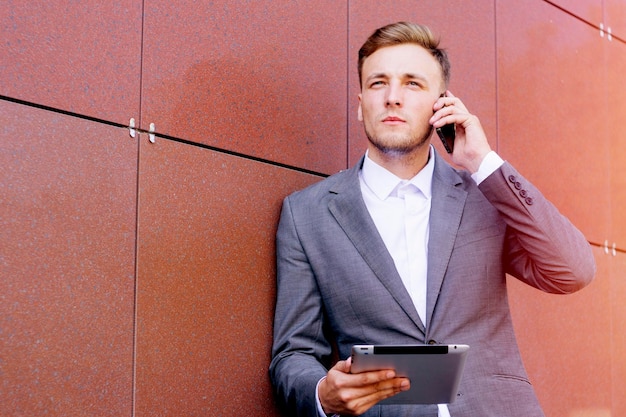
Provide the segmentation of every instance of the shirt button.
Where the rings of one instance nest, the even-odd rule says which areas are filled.
[[[434,345],[438,344],[438,342],[432,339],[430,339],[427,343],[430,345]]]

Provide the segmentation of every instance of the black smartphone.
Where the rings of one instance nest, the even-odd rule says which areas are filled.
[[[455,138],[455,124],[449,124],[435,129],[443,144],[443,145],[446,150],[450,155],[453,151]]]

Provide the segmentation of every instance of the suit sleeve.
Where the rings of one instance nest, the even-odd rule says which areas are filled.
[[[562,294],[575,292],[590,283],[595,273],[595,261],[589,244],[580,231],[565,217],[526,179],[506,161],[502,166],[482,182],[478,187],[504,219],[507,225],[506,247],[504,253],[504,261],[507,273],[545,292]]]
[[[317,416],[317,410],[315,392],[318,381],[326,375],[332,349],[325,336],[324,327],[324,312],[322,298],[318,289],[315,277],[299,237],[289,197],[284,201],[276,238],[277,268],[277,295],[274,322],[274,338],[270,368],[270,377],[276,392],[278,402],[288,415]]]

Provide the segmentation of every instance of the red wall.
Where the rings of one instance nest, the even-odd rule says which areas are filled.
[[[276,416],[267,376],[274,294],[274,233],[282,197],[356,162],[366,143],[356,115],[357,94],[356,51],[374,28],[398,19],[424,22],[440,33],[453,61],[451,89],[480,117],[494,148],[538,185],[583,231],[596,252],[598,275],[593,285],[572,296],[545,295],[511,280],[511,303],[525,362],[548,417],[626,416],[626,231],[626,130],[622,128],[626,115],[626,4],[621,0],[522,0],[418,2],[403,0],[383,9],[378,1],[259,2],[134,0],[111,2],[56,0],[33,2],[7,0],[0,4],[0,267],[0,415],[106,416],[231,415]]]

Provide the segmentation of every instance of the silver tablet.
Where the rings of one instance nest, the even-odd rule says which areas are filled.
[[[352,360],[351,373],[357,373],[375,370],[394,369],[398,376],[409,377],[411,384],[411,389],[381,401],[381,404],[441,404],[452,403],[456,397],[469,347],[469,345],[355,345],[352,349]]]

